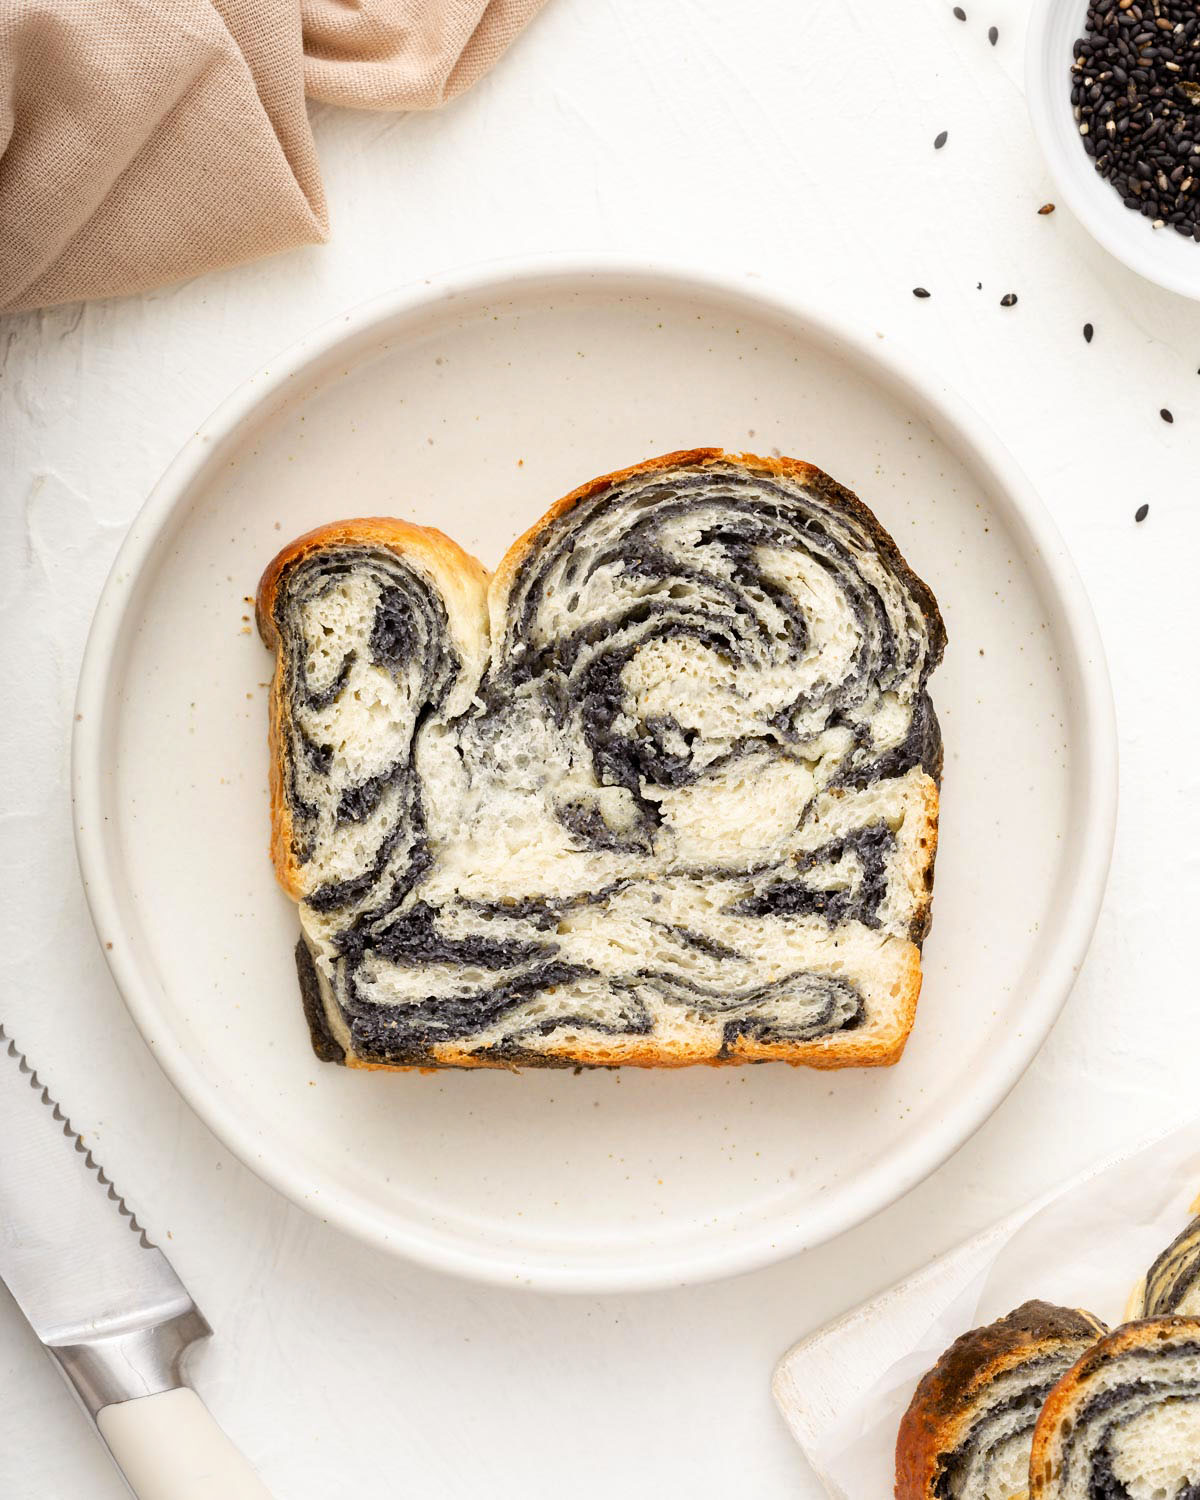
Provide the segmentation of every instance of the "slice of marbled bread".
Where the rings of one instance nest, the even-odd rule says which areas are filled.
[[[1058,1380],[1105,1331],[1104,1325],[1088,1313],[1031,1300],[997,1322],[969,1331],[954,1342],[920,1382],[900,1426],[896,1451],[895,1500],[1015,1500],[1026,1491],[1032,1435],[1044,1401]]]
[[[1124,1324],[1086,1353],[1048,1396],[1034,1434],[1030,1464],[1030,1500],[1200,1500],[1200,1318],[1171,1317]]]
[[[1136,1292],[1129,1315],[1135,1319],[1177,1315],[1200,1316],[1200,1217],[1196,1217],[1153,1262]]]
[[[319,1055],[356,1066],[672,1065],[778,1059],[824,1067],[887,1064],[899,1058],[913,1021],[931,899],[942,750],[927,683],[946,642],[935,600],[861,501],[809,464],[700,450],[670,455],[592,482],[560,501],[510,549],[493,578],[442,534],[385,518],[331,524],[291,544],[267,567],[258,592],[259,630],[276,656],[270,720],[273,855],[280,882],[301,908],[300,982]]]

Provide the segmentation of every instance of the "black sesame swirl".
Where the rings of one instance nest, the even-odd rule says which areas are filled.
[[[263,578],[277,665],[277,866],[303,912],[302,985],[318,1051],[345,1061],[394,1065],[736,1061],[777,1056],[829,1066],[895,1060],[910,1027],[929,903],[942,747],[926,684],[945,643],[936,604],[865,507],[814,468],[700,451],[660,461],[592,485],[559,506],[513,551],[492,583],[446,539],[394,522],[347,523],[285,551]]]
[[[449,634],[444,601],[431,580],[402,557],[382,548],[348,546],[306,557],[285,573],[276,597],[274,619],[281,644],[282,693],[288,707],[280,753],[291,819],[293,853],[305,881],[305,900],[310,910],[360,922],[400,903],[429,864],[421,786],[414,765],[414,750],[422,722],[442,708],[458,677],[460,663]]]
[[[790,477],[710,464],[697,471],[651,473],[588,497],[556,522],[522,561],[509,588],[502,641],[487,683],[490,702],[508,703],[534,693],[579,761],[587,760],[598,787],[619,789],[625,798],[563,799],[557,814],[584,845],[646,849],[662,819],[660,789],[681,789],[755,753],[790,759],[814,769],[814,791],[841,781],[859,785],[921,765],[935,778],[940,774],[941,738],[924,685],[940,657],[944,638],[929,596],[853,497],[822,475],[802,489]]]
[[[1156,1317],[1175,1314],[1200,1315],[1200,1218],[1195,1218],[1158,1257],[1147,1272],[1139,1315],[1143,1317]]]
[[[1013,1500],[1026,1489],[1033,1432],[1043,1405],[1053,1387],[1106,1330],[1087,1312],[1032,1300],[991,1324],[969,1331],[952,1344],[919,1383],[897,1434],[895,1500]]]
[[[1196,1500],[1200,1493],[1200,1319],[1177,1317],[1129,1323],[1097,1343],[1058,1384],[1047,1400],[1035,1430],[1030,1461],[1030,1500]]]

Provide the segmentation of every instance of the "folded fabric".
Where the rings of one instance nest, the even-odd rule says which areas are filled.
[[[329,221],[304,97],[356,108],[400,110],[434,108],[467,89],[486,73],[545,0],[109,0],[0,0],[0,311],[16,311],[79,299],[135,292],[228,264],[327,239]]]

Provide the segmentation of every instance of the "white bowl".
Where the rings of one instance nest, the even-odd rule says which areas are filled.
[[[1086,153],[1070,99],[1070,71],[1074,58],[1073,44],[1084,31],[1088,0],[1034,0],[1028,27],[1026,53],[1026,93],[1029,112],[1055,185],[1056,195],[1104,249],[1147,280],[1188,297],[1200,299],[1200,244],[1167,226],[1156,230],[1146,216],[1126,208],[1116,189],[1095,170],[1094,160]]]
[[[450,274],[384,298],[316,332],[233,395],[188,444],[132,525],[97,609],[80,682],[74,752],[77,843],[93,917],[129,1008],[165,1070],[204,1120],[252,1168],[302,1206],[382,1247],[445,1269],[498,1281],[591,1292],[693,1281],[756,1267],[837,1234],[891,1202],[946,1158],[998,1106],[1048,1033],[1083,958],[1103,892],[1116,813],[1115,739],[1109,683],[1091,612],[1061,538],[1009,454],[936,373],[919,370],[876,336],[861,337],[747,275],[719,276],[613,259],[573,256]],[[291,955],[298,921],[267,860],[266,651],[252,632],[249,602],[262,567],[286,539],[335,516],[388,512],[439,525],[490,563],[556,497],[585,479],[660,452],[706,444],[802,454],[862,494],[940,598],[951,643],[931,687],[946,737],[946,776],[934,919],[916,1031],[896,1068],[826,1075],[778,1066],[678,1072],[366,1074],[315,1062],[307,1041]]]

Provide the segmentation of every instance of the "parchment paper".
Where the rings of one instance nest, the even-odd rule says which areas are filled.
[[[1001,1317],[1031,1297],[1087,1309],[1112,1327],[1123,1321],[1130,1293],[1156,1257],[1187,1223],[1200,1186],[1200,1122],[1198,1118],[1068,1187],[1018,1229],[987,1266],[932,1324],[912,1354],[889,1367],[858,1403],[851,1404],[809,1453],[815,1467],[852,1500],[878,1500],[893,1493],[895,1433],[918,1380],[955,1338],[969,1329]]]

